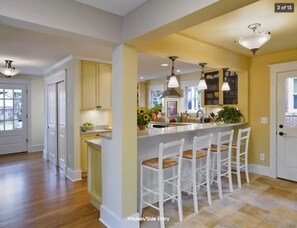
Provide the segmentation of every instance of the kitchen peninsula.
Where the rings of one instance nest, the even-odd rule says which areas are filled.
[[[153,158],[158,156],[159,149],[159,143],[163,142],[164,143],[175,140],[185,138],[184,150],[191,149],[193,137],[212,133],[214,135],[213,139],[213,143],[216,143],[218,132],[225,131],[238,127],[241,127],[247,123],[242,122],[241,123],[225,124],[214,124],[210,123],[204,124],[197,124],[189,123],[186,125],[161,128],[151,128],[137,132],[137,152],[138,174],[139,172],[139,166],[141,161]],[[97,154],[94,151],[94,147],[100,150],[100,155],[101,165],[99,161],[93,162],[93,158],[89,158],[89,170],[88,181],[94,182],[98,176],[94,179],[93,174],[97,175],[102,172],[102,202],[107,201],[112,197],[111,192],[104,184],[112,182],[113,180],[110,176],[112,169],[108,164],[113,161],[113,155],[110,149],[113,142],[112,137],[112,132],[107,133],[100,133],[101,140],[90,140],[86,142],[89,144],[88,155],[93,156]],[[145,182],[149,184],[154,184],[151,179],[151,175],[145,175],[144,178]],[[157,200],[151,197],[150,201],[155,201]],[[138,198],[139,196],[139,183],[138,185]],[[100,180],[100,188],[101,186],[101,178]],[[88,185],[92,185],[92,183],[88,183]],[[101,198],[101,190],[100,192],[100,200]],[[99,170],[98,172],[98,166],[100,166]],[[101,158],[101,153],[102,155],[102,161]]]

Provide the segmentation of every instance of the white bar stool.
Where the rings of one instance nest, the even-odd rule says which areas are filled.
[[[224,133],[220,132],[218,134],[218,140],[216,145],[212,143],[211,149],[211,153],[213,157],[212,166],[212,178],[211,183],[215,182],[218,184],[219,198],[221,199],[223,198],[222,189],[221,177],[226,176],[224,177],[228,177],[229,183],[230,192],[232,193],[233,191],[231,163],[232,149],[232,142],[233,138],[234,130],[230,130],[232,131],[222,132]],[[222,157],[222,153],[227,153],[227,157]],[[214,180],[215,170],[216,172],[216,181]]]
[[[177,200],[178,202],[179,220],[182,221],[183,219],[182,205],[181,190],[181,178],[182,160],[183,148],[185,139],[179,140],[167,143],[159,143],[159,157],[143,161],[142,160],[140,171],[140,210],[140,217],[141,217],[144,204],[153,208],[159,211],[160,217],[160,224],[161,228],[165,228],[164,216],[164,212],[163,203],[171,199],[173,201]],[[152,170],[158,174],[158,190],[150,189],[143,185],[143,175],[144,169]],[[148,194],[158,195],[159,201],[159,207],[156,206],[144,200],[143,197]],[[172,176],[164,180],[164,169],[172,168]],[[171,194],[165,191],[164,187],[165,183],[172,186],[172,190]],[[164,150],[168,151],[168,153],[164,154]],[[177,165],[177,173],[175,168]]]
[[[235,167],[236,171],[232,173],[238,174],[237,175],[238,188],[241,188],[241,175],[240,171],[242,170],[245,171],[246,179],[247,183],[249,183],[248,164],[248,147],[250,135],[251,127],[243,129],[239,129],[238,132],[237,142],[232,144],[232,148],[236,149],[236,156],[232,156],[232,165]]]
[[[194,211],[198,214],[198,207],[197,190],[199,190],[201,186],[206,187],[207,191],[208,200],[208,204],[211,205],[212,203],[210,187],[210,153],[212,137],[214,135],[210,134],[208,135],[197,137],[196,135],[193,140],[193,149],[191,150],[184,151],[183,156],[184,161],[188,161],[191,162],[191,166],[192,170],[191,174],[191,178],[184,179],[186,181],[190,181],[192,185],[192,191],[182,190],[188,193],[193,195]],[[197,160],[200,163],[197,166]],[[197,179],[197,172],[198,174],[198,182]]]

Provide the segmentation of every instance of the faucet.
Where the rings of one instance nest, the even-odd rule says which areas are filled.
[[[202,110],[200,109],[199,109],[196,114],[196,117],[199,117],[199,113],[203,114],[202,115],[201,119],[200,120],[201,123],[204,124],[204,114]]]

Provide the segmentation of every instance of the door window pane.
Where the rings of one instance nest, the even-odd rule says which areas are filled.
[[[15,120],[14,123],[14,128],[15,130],[22,129],[22,120]]]
[[[4,97],[4,90],[0,88],[0,99],[3,99]]]
[[[13,100],[7,99],[4,100],[5,109],[12,109],[13,107]]]
[[[14,100],[14,109],[21,109],[22,108],[22,104],[21,100]]]
[[[14,113],[14,119],[22,119],[22,110],[15,110]]]
[[[4,121],[1,121],[0,119],[0,131],[4,131]]]
[[[294,79],[294,93],[297,93],[297,79]]]
[[[22,99],[22,90],[18,89],[15,89],[14,92],[14,99]]]
[[[5,89],[5,99],[13,99],[13,89]]]
[[[5,114],[4,110],[5,109],[0,109],[0,120],[4,120],[4,112]]]
[[[13,130],[13,121],[5,121],[5,130]]]
[[[5,120],[13,120],[14,119],[13,116],[13,110],[11,109],[9,110],[5,110]]]
[[[292,96],[294,97],[294,109],[297,109],[297,95]]]

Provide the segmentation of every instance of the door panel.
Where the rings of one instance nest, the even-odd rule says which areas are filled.
[[[278,177],[290,180],[297,181],[297,119],[297,71],[292,71],[278,74],[277,83],[277,96],[278,100],[277,105],[277,134],[277,175]]]
[[[26,93],[27,88],[26,85],[8,84],[0,84],[0,154],[6,154],[27,151],[27,91]]]
[[[66,139],[65,135],[66,131],[66,108],[65,85],[64,81],[57,84],[58,98],[58,126],[58,165],[61,169],[65,170],[66,160]]]
[[[48,103],[47,102],[48,108],[47,106],[48,114],[48,139],[47,148],[49,156],[49,161],[56,165],[57,165],[57,107],[57,99],[56,92],[57,92],[56,88],[56,84],[51,84],[53,85],[48,85],[47,91]]]

